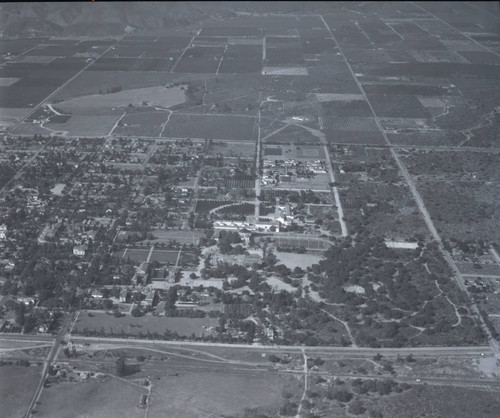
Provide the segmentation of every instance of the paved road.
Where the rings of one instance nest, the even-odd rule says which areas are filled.
[[[270,346],[254,344],[250,345],[183,341],[171,341],[139,339],[126,339],[110,337],[90,337],[78,336],[72,335],[71,340],[76,343],[83,343],[116,344],[133,346],[152,345],[183,349],[198,348],[207,348],[216,347],[240,349],[273,351],[284,352],[300,352],[305,349],[307,352],[316,353],[322,353],[336,355],[350,355],[358,357],[370,357],[379,353],[386,356],[404,356],[410,354],[417,356],[427,356],[436,357],[443,356],[447,357],[452,356],[481,356],[481,352],[488,356],[492,354],[491,347],[487,346],[461,347],[463,346],[451,347],[424,347],[402,348],[380,348],[358,347],[331,347],[309,346]]]
[[[27,410],[23,418],[30,418],[33,414],[33,410],[40,397],[44,384],[53,361],[57,356],[61,342],[66,336],[70,325],[71,325],[73,315],[68,315],[65,319],[57,336],[53,339],[52,347],[46,359],[45,359],[41,377]]]

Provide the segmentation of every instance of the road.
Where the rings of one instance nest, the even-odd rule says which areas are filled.
[[[253,345],[186,341],[171,341],[139,339],[126,339],[111,337],[87,337],[72,335],[71,340],[75,343],[118,344],[132,347],[147,345],[162,346],[182,349],[201,348],[211,348],[215,347],[228,348],[251,350],[260,350],[278,352],[302,352],[303,349],[311,353],[318,354],[322,353],[339,356],[352,356],[356,358],[370,358],[376,354],[380,354],[386,356],[405,356],[409,354],[425,357],[456,356],[460,357],[481,356],[481,353],[488,354],[492,354],[491,346],[481,346],[465,347],[461,346],[445,347],[423,347],[401,348],[385,348],[351,347],[311,346],[282,346],[251,344]]]
[[[60,331],[54,339],[52,345],[52,347],[46,359],[45,359],[43,368],[40,380],[34,393],[32,399],[24,416],[26,418],[30,418],[33,414],[33,410],[40,397],[44,384],[53,361],[55,360],[59,351],[60,345],[62,340],[66,337],[69,328],[72,322],[72,315],[67,315],[61,327]]]

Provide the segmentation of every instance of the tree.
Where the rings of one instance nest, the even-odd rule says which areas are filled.
[[[16,310],[16,321],[19,326],[23,326],[25,322],[25,314],[26,308],[24,303],[22,302],[21,302],[17,305]]]
[[[362,404],[359,400],[355,400],[349,405],[348,412],[349,413],[353,415],[359,415],[363,414],[366,410],[366,408],[364,408]]]
[[[27,317],[26,316],[24,323],[24,332],[27,333],[31,332],[35,327],[36,325],[36,320],[31,315]]]
[[[122,355],[120,355],[118,359],[116,361],[116,374],[121,377],[121,376],[125,376],[127,368],[124,356]]]

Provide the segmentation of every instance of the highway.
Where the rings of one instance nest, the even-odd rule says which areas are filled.
[[[324,354],[342,356],[351,356],[357,358],[370,358],[376,354],[380,354],[386,356],[404,356],[411,354],[415,356],[428,357],[445,357],[456,356],[460,357],[481,356],[481,352],[487,355],[491,355],[492,351],[490,346],[481,346],[465,347],[461,346],[451,347],[429,347],[391,348],[349,347],[313,346],[284,346],[251,344],[253,345],[186,341],[173,341],[138,339],[128,339],[109,337],[90,337],[78,336],[72,335],[71,339],[73,343],[86,344],[84,343],[101,344],[118,344],[132,347],[149,346],[153,345],[159,347],[184,349],[199,348],[211,348],[215,347],[280,352],[302,352],[302,350],[314,354]]]

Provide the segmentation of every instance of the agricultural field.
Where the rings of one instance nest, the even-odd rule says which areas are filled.
[[[146,103],[152,106],[158,106],[164,108],[172,107],[185,102],[185,94],[183,86],[177,87],[166,86],[164,87],[154,87],[126,90],[113,93],[83,96],[73,99],[65,100],[57,103],[57,106],[64,110],[73,114],[78,114],[78,109],[93,108],[97,106],[101,106],[106,108],[115,107],[126,107],[139,106]]]
[[[166,123],[169,113],[165,111],[142,111],[135,113],[129,113],[119,120],[118,124],[112,132],[114,135],[133,136],[144,136],[155,137],[159,136],[162,130],[164,123]]]
[[[385,236],[389,239],[400,240],[404,241],[413,238],[430,239],[429,234],[408,186],[403,182],[396,165],[388,150],[369,148],[365,148],[358,146],[344,146],[336,145],[331,148],[331,159],[334,167],[336,180],[340,184],[339,191],[346,221],[350,231],[359,231],[367,229],[379,236]]]
[[[2,406],[2,410],[1,414],[6,417],[16,417],[24,416],[33,393],[40,379],[42,367],[36,364],[27,366],[11,365],[4,365],[0,366],[0,402]]]
[[[135,384],[110,376],[97,376],[85,381],[65,381],[53,383],[44,388],[37,410],[37,416],[64,418],[77,414],[95,418],[104,416],[112,418],[117,418],[125,416],[134,418],[144,417],[144,411],[137,407],[143,393],[147,393],[147,389]]]
[[[221,139],[241,141],[249,141],[255,138],[255,117],[232,115],[203,115],[174,113],[170,118],[163,131],[163,137],[182,138],[188,137],[195,139],[212,139],[217,140]]]
[[[499,216],[496,196],[500,194],[498,186],[499,174],[497,169],[500,159],[498,154],[494,154],[467,152],[410,152],[398,151],[414,179],[434,222],[443,238],[452,239],[477,239],[495,242],[498,238],[498,222]]]

